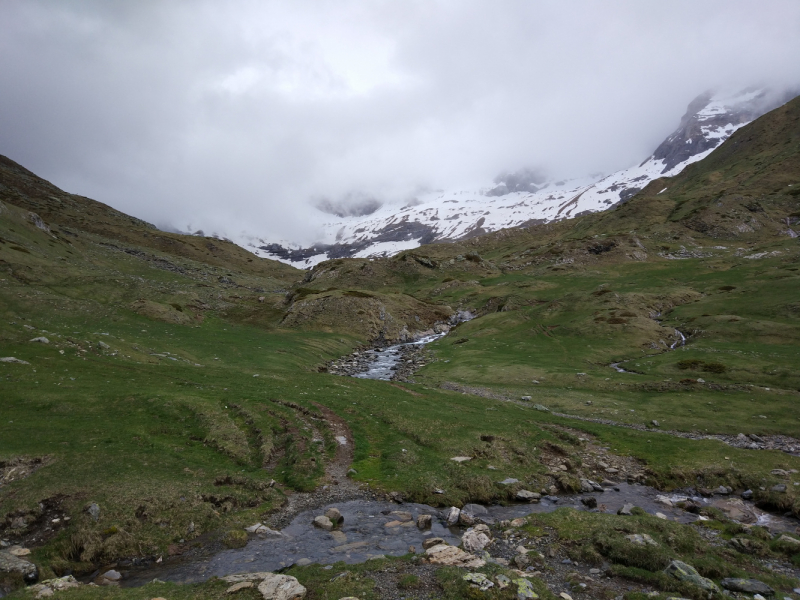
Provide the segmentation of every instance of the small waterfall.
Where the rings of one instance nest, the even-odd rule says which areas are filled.
[[[686,342],[686,338],[683,333],[679,330],[675,328],[675,332],[680,338],[681,339],[675,341],[670,347],[670,349],[675,349],[680,343],[680,346],[684,346]]]

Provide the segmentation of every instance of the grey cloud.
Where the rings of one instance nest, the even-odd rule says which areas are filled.
[[[350,210],[347,197],[406,202],[416,188],[488,185],[499,173],[534,167],[563,177],[626,167],[645,158],[677,124],[689,101],[704,90],[762,85],[778,88],[800,84],[800,5],[795,0],[553,3],[511,0],[488,3],[473,0],[384,2],[326,1],[217,3],[210,1],[138,2],[11,0],[0,6],[0,151],[73,193],[82,193],[156,223],[230,234],[244,229],[277,239],[314,242],[314,199],[329,198],[340,213]]]

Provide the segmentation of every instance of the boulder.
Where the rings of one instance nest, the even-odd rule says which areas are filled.
[[[778,542],[782,544],[786,545],[790,547],[796,548],[797,551],[800,551],[800,540],[791,537],[785,534],[783,534],[778,538]]]
[[[586,479],[580,479],[580,492],[585,493],[590,493],[594,491],[594,487],[590,481]]]
[[[12,357],[0,357],[0,362],[5,363],[14,363],[26,365],[29,365],[30,363],[26,361]]]
[[[722,587],[731,591],[752,594],[761,594],[767,596],[771,596],[775,594],[775,591],[768,585],[758,580],[753,579],[727,578],[720,582]]]
[[[592,496],[581,497],[581,503],[588,508],[592,509],[596,508],[598,504],[596,498]]]
[[[36,565],[20,558],[8,552],[4,551],[0,553],[0,574],[5,573],[19,573],[27,583],[35,582],[38,577],[38,570]]]
[[[472,503],[468,503],[463,506],[462,511],[467,512],[474,516],[485,515],[490,514],[487,508],[479,504]]]
[[[476,518],[471,514],[462,510],[459,515],[458,523],[463,526],[470,527],[476,523]]]
[[[521,577],[520,578],[512,580],[512,582],[517,588],[517,600],[535,600],[540,597],[534,591],[531,581],[525,578]]]
[[[63,577],[45,580],[40,583],[30,587],[28,591],[38,599],[53,596],[54,592],[72,588],[80,587],[82,584],[76,580],[73,576],[69,575]]]
[[[432,515],[419,515],[416,522],[418,528],[423,530],[426,529],[430,529],[432,525]]]
[[[485,575],[481,573],[468,573],[463,576],[464,581],[466,581],[472,585],[470,586],[476,587],[483,592],[487,591],[494,586],[494,583]]]
[[[407,522],[413,520],[413,516],[411,512],[405,511],[392,511],[390,514],[396,517],[396,519],[402,522]]]
[[[518,490],[515,496],[517,500],[531,502],[537,502],[541,499],[541,494],[533,492],[526,490]]]
[[[422,544],[423,549],[426,550],[436,545],[445,544],[444,539],[437,537],[429,538],[424,540]]]
[[[462,537],[462,544],[465,549],[470,552],[480,552],[492,542],[491,533],[489,527],[484,524],[479,524],[466,530]]]
[[[525,570],[531,563],[529,556],[525,553],[526,554],[518,554],[513,557],[512,561],[515,567],[521,570]]]
[[[325,512],[324,516],[330,520],[334,526],[340,526],[343,522],[343,517],[339,509],[335,508],[330,508]]]
[[[258,586],[258,590],[262,595],[265,600],[299,600],[305,597],[307,592],[306,588],[300,584],[296,578],[290,576],[270,573],[266,573],[268,574]]]
[[[461,510],[456,507],[452,507],[446,512],[445,519],[448,526],[452,526],[458,523]]]
[[[778,484],[772,487],[769,489],[773,492],[780,493],[786,493],[788,487],[784,484]]]
[[[625,503],[617,512],[618,515],[627,516],[631,516],[634,505],[629,503]]]
[[[486,564],[484,560],[456,547],[445,544],[438,544],[427,549],[426,554],[430,563],[447,566],[453,566],[474,569],[483,567]]]
[[[333,530],[334,526],[331,520],[326,516],[316,516],[313,521],[313,525],[324,530],[329,531]]]
[[[91,503],[86,509],[86,511],[94,521],[98,521],[100,514],[100,506],[96,503]]]
[[[711,580],[703,577],[691,566],[679,560],[674,560],[666,567],[665,572],[679,580],[693,584],[700,588],[710,592],[719,592],[718,586]]]

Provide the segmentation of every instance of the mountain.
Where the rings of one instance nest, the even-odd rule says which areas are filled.
[[[334,258],[305,271],[259,257],[223,239],[167,233],[93,200],[64,192],[8,159],[0,158],[0,584],[0,596],[40,576],[43,587],[10,593],[16,599],[95,579],[70,597],[106,599],[112,579],[124,579],[114,598],[222,598],[233,582],[220,578],[247,569],[277,569],[308,587],[308,597],[401,597],[412,587],[453,599],[481,595],[457,572],[408,551],[429,537],[406,511],[435,516],[472,503],[525,515],[537,493],[541,504],[521,521],[488,523],[490,537],[502,540],[511,526],[520,544],[553,550],[535,558],[539,569],[526,578],[541,598],[571,586],[573,569],[563,569],[564,556],[606,566],[602,577],[587,578],[587,597],[610,598],[624,592],[705,597],[706,592],[663,574],[671,559],[686,561],[715,582],[762,579],[786,597],[797,584],[796,518],[800,516],[800,370],[800,269],[800,97],[735,131],[718,149],[671,178],[662,175],[615,208],[406,250],[388,258]],[[405,356],[393,382],[339,376],[393,342],[439,330],[448,334]],[[489,573],[498,583],[513,578],[529,556],[495,542],[483,551],[495,560]],[[533,171],[499,178],[495,199],[548,183]],[[331,532],[312,526],[311,517],[337,506],[345,523]],[[709,503],[653,503],[657,493],[688,493]],[[661,545],[646,553],[630,539],[631,527]],[[736,536],[723,545],[703,541],[709,526]],[[337,563],[334,578],[320,563],[346,557],[359,565]],[[655,161],[684,160],[675,144]],[[638,504],[631,517],[615,514],[627,502]],[[255,589],[237,588],[241,598],[261,596]],[[280,536],[263,531],[291,523]],[[455,324],[462,310],[476,318]],[[458,544],[443,527],[432,531]],[[691,523],[699,509],[708,521]],[[685,123],[702,132],[702,119]]]
[[[379,205],[373,200],[369,206],[371,213],[360,210],[349,216],[339,208],[335,210],[326,207],[326,212],[338,214],[342,218],[324,223],[322,239],[318,244],[304,248],[290,244],[243,237],[235,241],[259,255],[307,268],[331,258],[389,256],[424,244],[470,238],[484,233],[541,222],[549,222],[607,209],[629,199],[654,179],[676,175],[689,165],[706,157],[735,131],[790,98],[762,90],[750,90],[732,95],[703,94],[691,102],[677,129],[655,149],[654,153],[640,164],[602,177],[589,177],[567,180],[551,180],[535,170],[524,170],[499,176],[492,185],[482,189],[429,192],[418,195],[413,203],[398,209],[396,205]]]

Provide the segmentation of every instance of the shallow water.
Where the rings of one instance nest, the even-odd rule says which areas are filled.
[[[403,355],[403,349],[407,347],[416,346],[422,346],[443,337],[445,333],[426,336],[416,341],[390,346],[380,351],[374,349],[366,351],[365,354],[370,355],[373,361],[366,371],[352,375],[358,378],[382,380],[390,380],[394,374],[397,366]]]
[[[210,557],[184,559],[178,558],[144,569],[124,572],[124,586],[138,586],[157,578],[161,580],[186,583],[202,581],[212,577],[244,572],[273,571],[299,563],[331,564],[335,562],[358,563],[380,555],[404,555],[412,545],[417,553],[422,553],[422,542],[429,537],[441,537],[451,544],[458,545],[463,528],[447,528],[443,519],[443,511],[426,505],[354,500],[299,513],[283,531],[280,538],[252,538],[245,548],[222,551]],[[519,504],[485,507],[476,516],[488,523],[522,517],[530,514],[552,512],[562,506],[587,511],[580,499],[593,495],[598,501],[597,511],[614,513],[626,503],[633,504],[652,514],[660,513],[671,520],[683,523],[692,523],[699,517],[675,507],[666,506],[656,499],[663,494],[651,487],[623,483],[604,492],[571,496],[546,496],[537,504]],[[775,531],[794,531],[798,524],[797,520],[762,513],[750,503],[742,503],[753,511],[760,523]],[[335,533],[315,528],[311,520],[334,505],[344,516],[343,526]],[[415,519],[402,526],[386,527],[387,523],[398,520],[390,511],[409,511]],[[414,524],[419,514],[433,514],[433,524],[431,530],[421,531]],[[716,497],[711,499],[693,498],[703,504],[718,504],[722,499]],[[687,497],[679,495],[665,495],[674,502]]]

